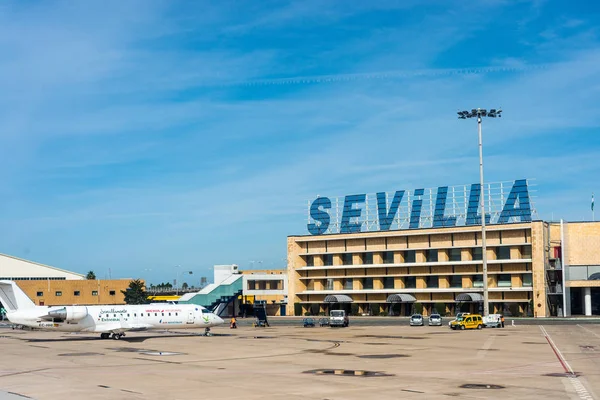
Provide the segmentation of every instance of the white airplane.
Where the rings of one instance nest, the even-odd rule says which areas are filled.
[[[7,318],[11,323],[38,329],[66,332],[81,332],[100,333],[102,340],[111,337],[118,340],[128,331],[140,331],[160,329],[172,329],[205,328],[205,335],[210,335],[210,328],[224,323],[221,318],[203,307],[191,304],[159,303],[140,305],[106,305],[84,306],[36,306],[31,300],[17,285],[14,281],[2,280],[0,284],[0,301],[4,306],[7,312]]]

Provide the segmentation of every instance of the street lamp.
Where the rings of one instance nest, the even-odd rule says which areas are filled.
[[[491,109],[489,110],[477,108],[470,111],[458,111],[458,119],[464,119],[477,117],[478,126],[479,148],[479,161],[480,183],[480,200],[481,216],[482,238],[482,252],[483,274],[484,301],[483,308],[484,317],[485,316],[489,315],[489,302],[488,289],[487,266],[487,255],[485,223],[486,225],[485,216],[484,188],[483,165],[482,138],[482,130],[481,126],[482,122],[482,117],[488,117],[492,118],[501,117],[502,109]]]
[[[176,282],[175,280],[176,286],[176,295],[178,295],[179,285],[179,278],[180,274],[184,273],[191,274],[189,275],[193,274],[193,271],[179,271],[178,269],[176,276]],[[180,266],[175,266],[175,268],[180,268]]]

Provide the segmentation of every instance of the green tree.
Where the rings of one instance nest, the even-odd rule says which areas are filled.
[[[129,283],[129,287],[125,290],[121,291],[124,295],[126,304],[144,304],[148,303],[147,295],[146,295],[144,283],[141,280],[137,279],[133,280]]]
[[[182,289],[184,290],[188,289],[188,285],[185,281],[182,285]]]
[[[86,275],[86,279],[89,280],[95,280],[96,278],[96,276],[94,272],[93,271],[89,271]]]

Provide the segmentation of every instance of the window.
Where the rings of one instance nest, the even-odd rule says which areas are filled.
[[[130,314],[127,314],[127,317],[130,317]]]
[[[496,253],[497,259],[502,260],[510,259],[510,247],[497,247],[496,249]]]
[[[334,281],[333,278],[327,278],[326,286],[326,290],[333,290],[334,285]]]
[[[109,295],[114,296],[116,293],[116,291],[114,290],[110,290],[109,293]]]
[[[384,289],[393,289],[395,288],[394,283],[394,278],[392,277],[385,277],[384,280]]]
[[[436,249],[431,249],[426,251],[426,261],[429,262],[437,262],[438,260],[438,250]]]
[[[74,291],[74,296],[80,296],[80,291]]]
[[[137,313],[132,314],[135,316],[133,317],[137,317]]]
[[[454,249],[454,248],[449,250],[449,261],[454,261],[454,262],[458,261],[462,261],[461,250],[462,249]]]
[[[532,253],[531,246],[522,246],[521,251],[521,258],[526,259],[528,259],[532,258]]]
[[[37,297],[42,297],[43,296],[43,292],[41,291],[39,291],[36,293]]]
[[[344,290],[352,290],[353,288],[353,283],[352,279],[343,279],[342,281]]]
[[[342,257],[343,265],[353,265],[353,255],[350,253],[344,253]]]
[[[171,316],[171,313],[168,313],[168,316]]]
[[[323,254],[323,259],[325,267],[326,266],[332,266],[333,264],[333,255],[331,254],[325,254],[324,256]]]
[[[57,296],[62,296],[62,291],[56,291],[55,294],[55,296],[59,297]]]
[[[482,275],[477,275],[473,276],[473,287],[476,288],[482,288],[483,286],[483,279]]]
[[[156,313],[153,315],[157,316],[159,314]]]
[[[117,316],[115,313],[114,315],[115,319]]]
[[[312,256],[307,256],[306,259],[307,266],[314,266],[314,257]]]
[[[367,290],[368,289],[373,289],[373,278],[363,278],[363,289]]]
[[[450,278],[450,287],[453,288],[462,288],[462,276],[460,275],[452,275]]]
[[[98,296],[98,291],[94,291],[96,290],[92,291],[92,296]]]
[[[510,287],[512,286],[511,279],[511,275],[509,274],[502,274],[498,275],[498,287]]]
[[[532,285],[532,275],[530,274],[523,274],[522,277],[523,286],[526,287],[531,287]]]
[[[405,278],[405,287],[408,288],[416,288],[416,277],[412,276],[410,276]]]
[[[383,263],[386,264],[390,264],[394,263],[394,253],[390,251],[387,251],[383,253]]]
[[[439,288],[439,281],[438,276],[427,276],[426,279],[426,284],[427,288]]]
[[[178,316],[178,313],[176,311],[175,316]]]
[[[373,253],[364,253],[363,256],[363,264],[373,264]]]
[[[482,248],[478,247],[476,248],[474,248],[471,250],[472,254],[472,259],[475,260],[482,260]]]
[[[405,252],[405,263],[415,263],[416,261],[416,251],[412,250],[408,250],[406,251]]]

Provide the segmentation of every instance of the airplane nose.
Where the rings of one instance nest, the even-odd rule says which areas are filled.
[[[224,322],[224,320],[218,316],[215,316],[215,323],[218,324],[223,324]]]

